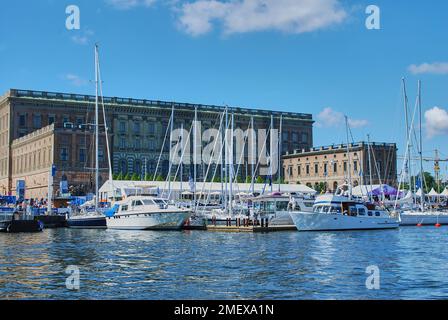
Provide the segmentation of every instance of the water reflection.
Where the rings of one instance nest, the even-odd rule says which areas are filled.
[[[173,232],[141,231],[52,229],[36,234],[0,234],[0,298],[13,299],[55,299],[297,299],[377,299],[444,298],[448,297],[446,274],[448,253],[443,249],[448,239],[447,228],[409,228],[389,231],[311,233],[285,232],[265,234],[239,233],[213,233],[197,231]],[[65,288],[65,270],[68,265],[76,265],[81,269],[80,291],[71,291]],[[370,265],[378,265],[381,271],[381,290],[369,290],[365,288],[366,268]]]

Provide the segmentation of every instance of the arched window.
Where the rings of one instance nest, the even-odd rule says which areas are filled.
[[[134,161],[134,164],[133,173],[136,173],[137,175],[141,175],[142,171],[142,164],[141,160],[138,159]]]
[[[121,159],[119,163],[119,171],[122,175],[126,175],[128,171],[127,161],[125,159]]]
[[[338,184],[339,183],[335,182],[333,184],[333,191],[336,191],[337,187],[338,189]]]

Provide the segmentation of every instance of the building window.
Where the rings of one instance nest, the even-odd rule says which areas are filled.
[[[299,164],[297,168],[298,172],[298,176],[302,175],[301,174],[301,167]]]
[[[155,124],[151,122],[151,123],[148,124],[148,130],[149,134],[153,135],[154,133],[155,135]]]
[[[347,162],[344,162],[343,166],[344,172],[345,174],[347,171]]]
[[[309,175],[310,173],[310,166],[308,165],[306,165],[306,175]]]
[[[41,120],[41,115],[39,114],[34,114],[33,117],[33,128],[37,129],[41,128],[42,125]]]
[[[19,126],[26,126],[26,114],[20,114],[19,117]]]
[[[121,159],[119,165],[119,170],[122,175],[126,175],[128,170],[126,169],[128,169],[127,165],[127,161],[125,159]]]
[[[70,119],[68,115],[63,115],[63,124],[69,123],[70,121]]]
[[[55,123],[55,116],[53,115],[48,115],[48,125],[50,125],[54,123]]]
[[[302,143],[307,143],[308,141],[308,133],[304,132],[303,133],[302,131],[301,136]]]
[[[139,134],[140,132],[140,123],[138,122],[134,122],[134,132],[135,134]]]
[[[354,171],[357,172],[358,172],[358,162],[356,161],[354,161]]]
[[[149,150],[153,151],[154,150],[156,149],[156,144],[154,139],[150,139],[149,141],[149,145],[147,146],[149,146]]]
[[[136,138],[134,141],[134,147],[137,151],[138,150],[141,148],[141,142],[140,138]]]
[[[120,133],[125,133],[126,131],[126,122],[124,121],[120,121],[119,125],[119,129]]]
[[[324,165],[324,174],[327,175],[328,174],[328,170],[326,162]]]
[[[288,168],[288,177],[291,177],[293,174],[293,168],[294,167],[290,166]]]
[[[333,173],[337,173],[337,164],[335,161],[333,164]]]
[[[140,176],[142,171],[141,172],[142,167],[142,164],[140,160],[135,160],[134,163],[134,173]]]
[[[69,154],[68,152],[68,148],[66,147],[61,147],[60,150],[60,160],[63,161],[68,161]]]
[[[85,163],[86,159],[86,149],[84,148],[80,148],[79,151],[79,162],[81,163]]]
[[[84,119],[81,117],[77,117],[76,122],[77,127],[80,128],[81,128],[84,123]]]
[[[121,139],[120,137],[120,148],[122,149],[126,148],[126,140],[123,136]]]
[[[297,132],[293,132],[292,135],[292,141],[295,143],[299,142],[299,134]]]
[[[319,172],[318,168],[318,164],[315,164],[314,167],[314,173],[317,175]]]

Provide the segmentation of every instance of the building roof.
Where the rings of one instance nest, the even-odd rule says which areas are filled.
[[[141,99],[114,97],[103,97],[104,103],[105,105],[116,106],[122,106],[142,108],[156,108],[165,107],[170,108],[173,106],[178,110],[182,109],[192,111],[196,107],[202,112],[206,111],[215,112],[220,112],[224,110],[225,106],[186,103]],[[10,89],[8,93],[4,96],[15,98],[50,100],[62,102],[81,103],[95,103],[95,96],[72,93],[51,92],[16,89]],[[229,111],[242,114],[250,114],[256,116],[282,115],[284,119],[292,119],[313,122],[311,114],[290,112],[272,111],[260,109],[239,107],[229,107]]]
[[[322,154],[332,154],[337,152],[341,153],[347,151],[347,144],[335,144],[328,146],[323,146],[315,147],[308,149],[298,149],[294,150],[294,153],[288,153],[288,152],[283,155],[286,158],[294,158],[300,156],[308,156]],[[355,151],[360,150],[368,145],[368,143],[363,141],[362,142],[352,143],[349,144],[350,151]],[[382,147],[389,148],[396,148],[396,143],[388,143],[370,142],[372,148]]]

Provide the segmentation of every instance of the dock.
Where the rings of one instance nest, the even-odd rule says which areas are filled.
[[[264,233],[268,232],[289,231],[297,231],[297,228],[293,225],[269,225],[267,217],[263,219],[257,220],[245,219],[241,219],[228,219],[225,224],[218,224],[214,223],[206,225],[206,230],[216,232],[253,232]]]
[[[297,228],[294,226],[280,226],[282,225],[274,226],[263,227],[259,226],[234,226],[212,225],[208,225],[206,229],[207,231],[222,232],[244,232],[265,233],[269,232],[290,231],[297,231]]]

